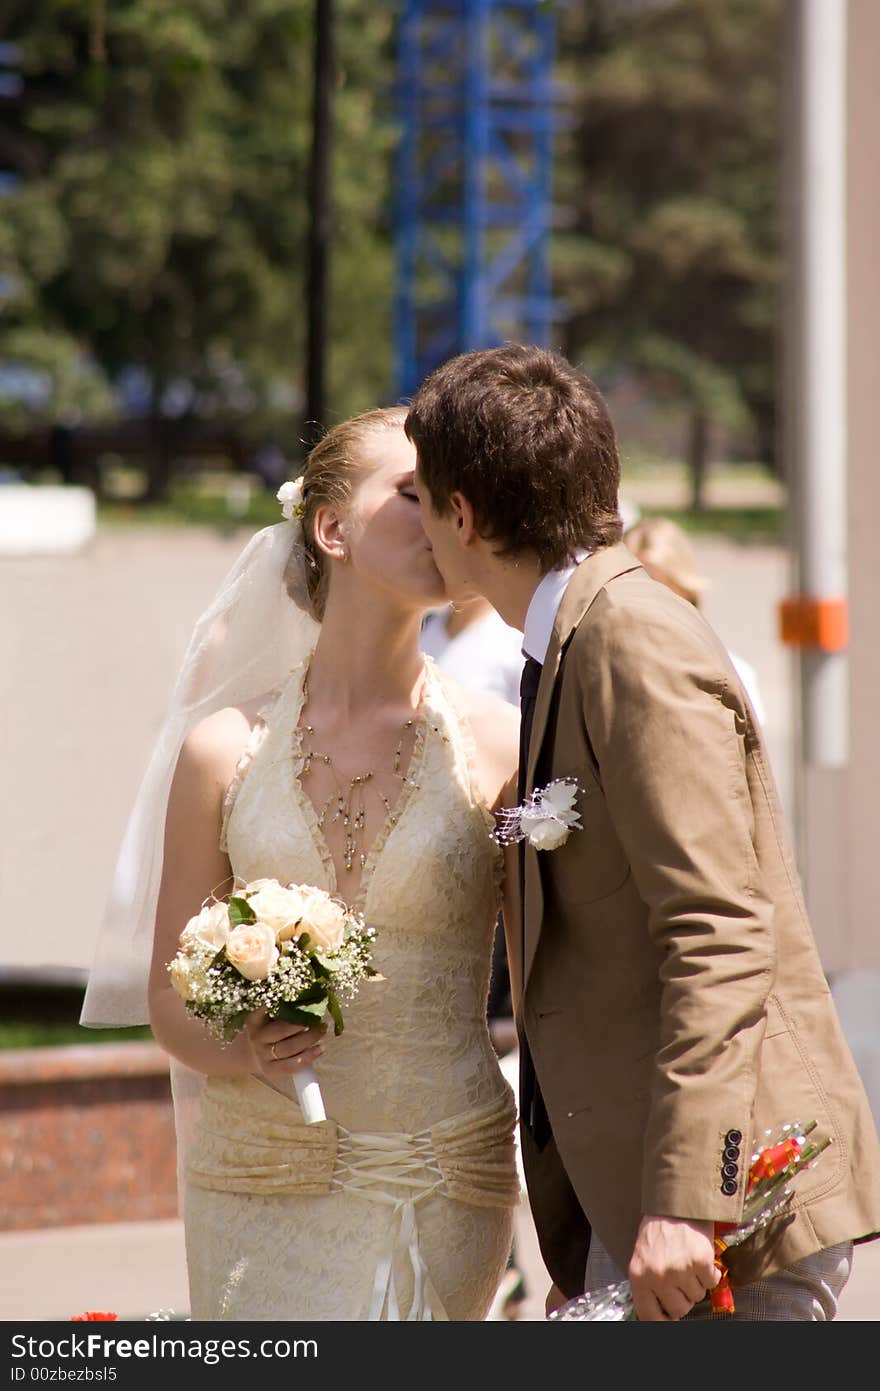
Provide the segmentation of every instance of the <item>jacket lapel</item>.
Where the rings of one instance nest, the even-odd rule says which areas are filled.
[[[536,702],[530,739],[526,781],[526,796],[533,789],[535,770],[547,724],[555,681],[566,643],[604,585],[617,576],[640,567],[640,563],[621,542],[587,556],[574,572],[561,601],[543,666]]]
[[[559,607],[539,683],[530,739],[524,796],[528,797],[534,787],[535,772],[545,736],[555,683],[566,644],[603,587],[618,576],[641,567],[639,562],[622,542],[589,554],[573,574]],[[543,898],[538,852],[526,841],[525,848],[525,878],[523,992],[528,978],[541,930],[543,914]]]

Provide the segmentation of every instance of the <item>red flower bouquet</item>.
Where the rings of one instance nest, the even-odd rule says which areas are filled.
[[[783,1125],[778,1132],[765,1131],[752,1152],[742,1217],[738,1224],[716,1222],[714,1236],[715,1264],[722,1274],[719,1282],[710,1293],[713,1312],[734,1313],[735,1303],[724,1257],[726,1250],[746,1242],[756,1231],[769,1225],[789,1208],[794,1192],[791,1181],[803,1169],[809,1166],[831,1142],[829,1137],[811,1138],[818,1123],[812,1121],[806,1124],[795,1122]],[[631,1321],[636,1319],[629,1281],[622,1281],[568,1301],[548,1316],[551,1321]]]

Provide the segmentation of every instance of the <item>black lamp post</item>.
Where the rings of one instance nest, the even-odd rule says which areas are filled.
[[[327,331],[327,291],[329,248],[331,229],[331,193],[330,162],[332,135],[332,89],[335,73],[332,0],[315,0],[313,123],[312,147],[309,180],[309,236],[308,249],[306,401],[304,439],[307,448],[321,437],[325,404],[325,374]]]

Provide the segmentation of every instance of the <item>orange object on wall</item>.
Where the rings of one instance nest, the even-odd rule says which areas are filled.
[[[786,645],[818,649],[825,652],[843,651],[847,646],[849,639],[848,608],[846,598],[821,599],[802,596],[796,596],[780,601],[780,640]]]

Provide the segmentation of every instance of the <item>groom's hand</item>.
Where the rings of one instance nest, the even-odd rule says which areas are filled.
[[[684,1317],[718,1282],[721,1274],[714,1264],[714,1224],[710,1221],[695,1221],[646,1215],[641,1221],[628,1271],[637,1316],[640,1321],[675,1321]]]

